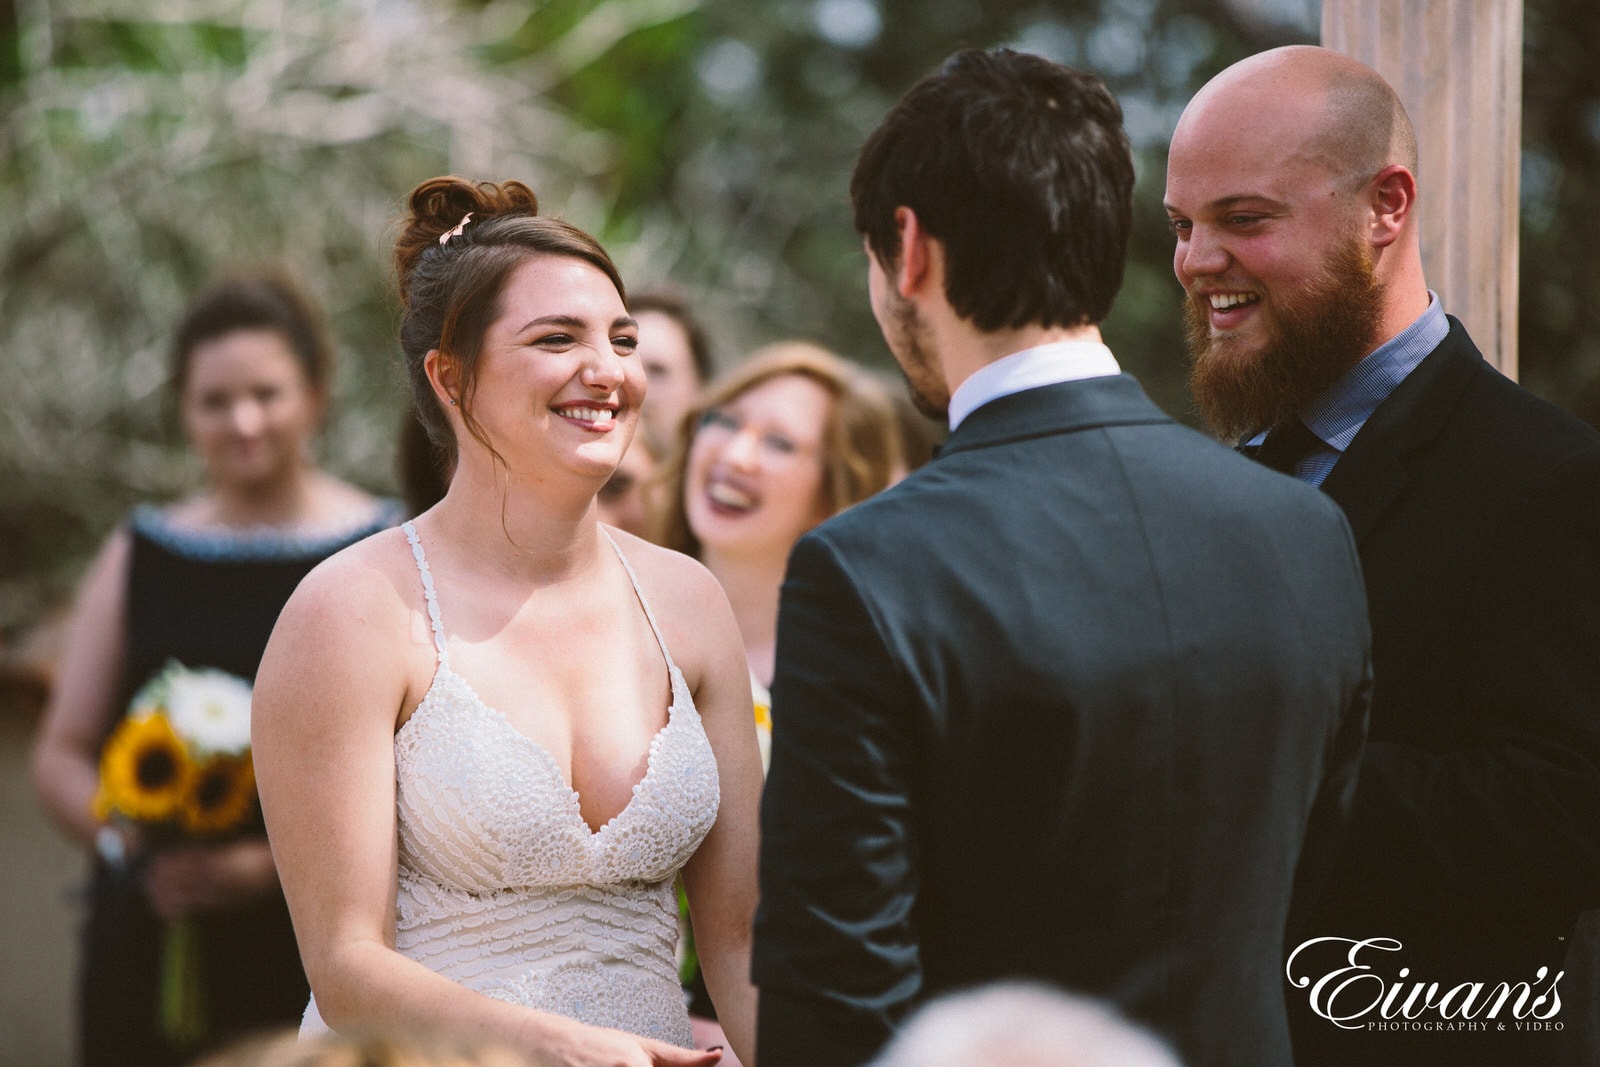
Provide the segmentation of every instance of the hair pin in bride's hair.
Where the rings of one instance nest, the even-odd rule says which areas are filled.
[[[439,239],[439,245],[444,246],[453,237],[460,235],[464,232],[464,229],[472,217],[473,212],[467,212],[455,227],[441,235]]]

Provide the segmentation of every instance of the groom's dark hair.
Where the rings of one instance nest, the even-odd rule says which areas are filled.
[[[1098,78],[1031,55],[999,49],[959,51],[907,93],[863,146],[850,182],[855,225],[880,263],[889,269],[899,261],[899,237],[893,213],[901,205],[913,210],[925,231],[944,245],[948,300],[955,311],[986,332],[1031,325],[1074,326],[1103,321],[1121,284],[1130,231],[1134,169],[1119,104]]]

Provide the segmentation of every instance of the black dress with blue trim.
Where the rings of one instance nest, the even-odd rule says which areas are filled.
[[[151,910],[135,874],[97,862],[92,876],[89,918],[84,927],[78,1000],[79,1058],[84,1067],[174,1067],[249,1032],[297,1025],[309,994],[286,906],[280,894],[260,905],[201,917],[198,922],[207,1026],[201,1043],[178,1048],[164,1037],[157,1022],[164,923]],[[124,707],[141,686],[173,659],[190,668],[211,667],[253,680],[276,618],[299,582],[317,563],[342,548],[403,519],[398,503],[382,500],[364,522],[345,531],[309,538],[272,529],[193,531],[172,524],[164,511],[148,504],[135,509],[130,518],[131,548],[126,596],[125,663],[119,706]],[[265,834],[258,821],[252,832]]]

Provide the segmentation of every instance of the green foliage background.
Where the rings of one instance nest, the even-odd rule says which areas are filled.
[[[63,598],[95,545],[134,501],[178,495],[197,477],[174,432],[165,386],[167,329],[189,294],[226,265],[273,258],[301,274],[328,306],[341,352],[335,413],[321,446],[329,467],[377,491],[394,489],[393,444],[405,402],[396,364],[388,249],[404,192],[433,173],[528,180],[546,208],[600,235],[634,287],[670,279],[693,294],[715,329],[720,362],[777,336],[810,336],[870,364],[889,364],[864,298],[864,261],[849,221],[845,187],[857,147],[897,96],[956,47],[1011,44],[1100,72],[1123,101],[1138,155],[1137,228],[1126,284],[1105,333],[1120,359],[1173,415],[1189,418],[1162,195],[1166,138],[1189,94],[1222,65],[1263,47],[1315,38],[1315,0],[543,0],[0,0],[0,617],[0,635],[17,631]],[[1521,372],[1530,387],[1585,414],[1600,410],[1600,277],[1590,200],[1600,185],[1600,28],[1587,0],[1527,0]]]

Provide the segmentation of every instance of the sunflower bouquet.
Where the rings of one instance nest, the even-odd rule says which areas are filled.
[[[257,808],[253,767],[249,750],[251,686],[245,679],[211,668],[192,669],[172,660],[139,691],[102,752],[94,810],[101,822],[134,826],[142,838],[156,843],[221,839],[249,825]],[[198,934],[191,920],[169,921],[165,930],[159,1003],[162,1029],[178,1044],[192,1043],[205,1035]]]

